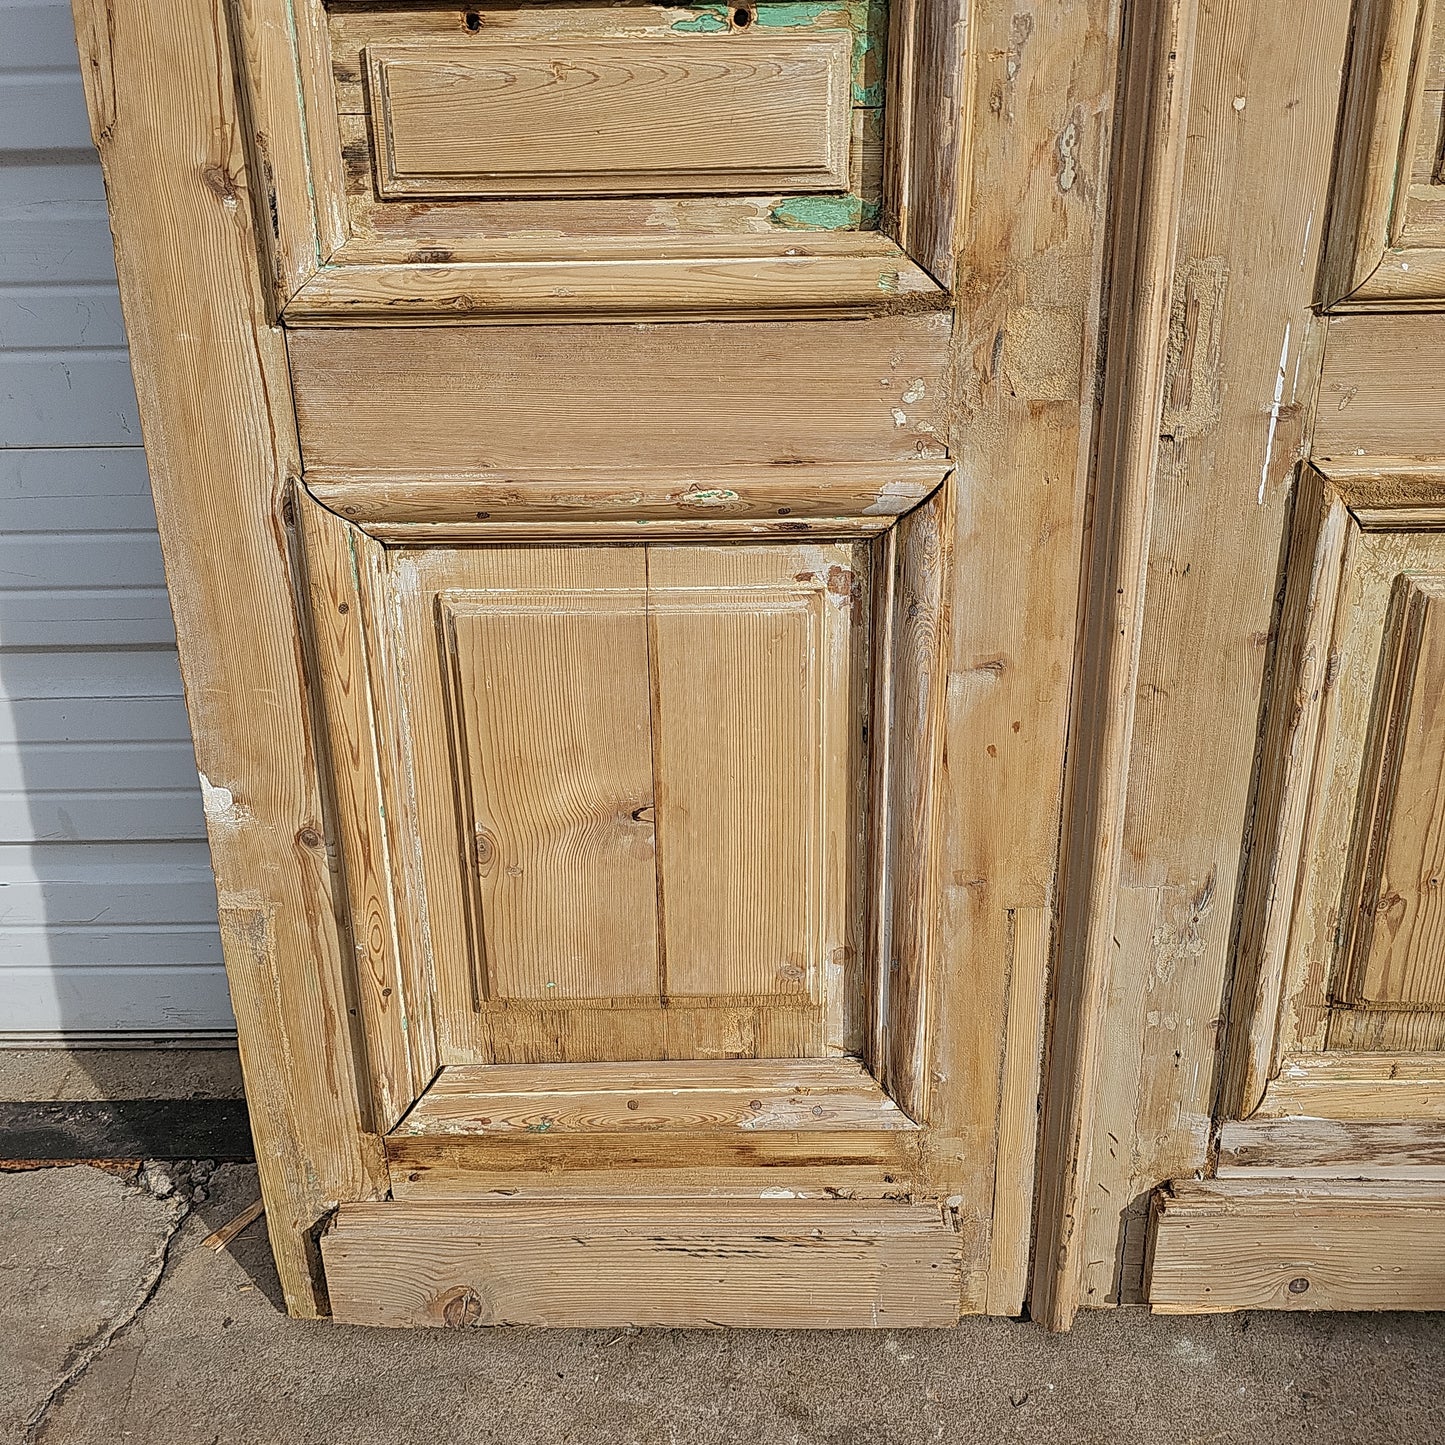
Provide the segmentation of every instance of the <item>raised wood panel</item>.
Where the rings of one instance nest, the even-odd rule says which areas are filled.
[[[695,192],[840,191],[846,188],[851,106],[849,64],[853,38],[846,32],[814,33],[794,39],[743,33],[658,38],[553,40],[543,44],[368,46],[366,54],[379,191],[383,196],[604,195]]]
[[[1437,1113],[1430,1052],[1445,1047],[1445,1009],[1440,996],[1441,944],[1434,934],[1445,745],[1439,718],[1443,670],[1438,620],[1445,591],[1445,535],[1417,526],[1421,506],[1436,505],[1443,491],[1438,466],[1364,458],[1307,469],[1301,480],[1266,721],[1224,1106],[1230,1115],[1407,1118]],[[1424,1089],[1410,1085],[1410,1056],[1424,1060]]]
[[[568,326],[549,331],[550,347],[541,349],[529,327],[493,327],[482,344],[464,328],[299,330],[288,335],[305,465],[330,471],[399,470],[432,474],[555,465],[578,467],[885,461],[944,456],[943,377],[947,362],[949,317],[926,315],[861,322],[699,324],[651,327]],[[657,396],[637,405],[637,377],[659,377]]]
[[[658,992],[659,978],[645,559],[638,549],[613,549],[603,553],[583,584],[497,593],[442,593],[438,600],[462,755],[455,760],[476,892],[475,960],[481,997],[489,1001],[648,996]],[[567,572],[566,556],[552,563],[553,574]]]
[[[1146,1295],[1155,1312],[1197,1313],[1255,1309],[1323,1310],[1440,1309],[1445,1305],[1445,1186],[1438,1184],[1211,1180],[1178,1180],[1156,1191],[1153,1201]]]
[[[793,1056],[858,1050],[867,1009],[865,838],[870,566],[866,549],[855,544],[388,550],[308,500],[306,509],[331,520],[335,573],[346,575],[349,535],[377,552],[378,566],[364,569],[360,624],[373,660],[375,698],[390,698],[393,720],[376,718],[379,796],[352,809],[359,821],[344,852],[394,858],[395,949],[415,994],[435,988],[442,1050],[447,1062]]]
[[[677,1200],[631,1203],[575,1199],[563,1202],[502,1201],[464,1205],[426,1204],[342,1205],[321,1243],[333,1315],[343,1322],[376,1325],[488,1325],[834,1328],[952,1326],[959,1312],[959,1238],[935,1207],[841,1202]]]
[[[1375,723],[1376,740],[1365,783],[1364,813],[1357,824],[1362,840],[1367,839],[1351,943],[1351,1000],[1364,1005],[1445,1007],[1445,576],[1412,575],[1399,578],[1381,670],[1380,716]]]
[[[1345,86],[1328,234],[1321,273],[1320,300],[1338,309],[1417,309],[1437,304],[1445,294],[1445,175],[1441,172],[1443,123],[1445,119],[1445,36],[1435,0],[1359,0]]]

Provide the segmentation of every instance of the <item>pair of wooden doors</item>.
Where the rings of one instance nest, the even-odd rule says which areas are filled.
[[[1329,1069],[1359,1068],[1348,1007],[1394,1009],[1376,1059],[1433,1047],[1429,928],[1394,954],[1379,924],[1391,881],[1432,838],[1435,587],[1428,538],[1365,562],[1350,527],[1414,532],[1431,516],[1430,469],[1325,463],[1297,471],[1310,445],[1301,398],[1354,386],[1360,361],[1320,364],[1334,299],[1312,291],[1316,211],[1333,197],[1326,274],[1365,254],[1392,126],[1427,102],[1405,81],[1398,116],[1373,81],[1409,5],[1364,4],[1350,91],[1320,83],[1302,110],[1315,170],[1289,193],[1272,234],[1261,206],[1210,256],[1189,254],[1196,209],[1211,207],[1224,124],[1260,149],[1248,92],[1220,101],[1243,55],[1238,16],[1199,15],[1193,3],[76,3],[96,143],[105,167],[274,1249],[291,1309],[364,1323],[946,1325],[962,1312],[1032,1307],[1058,1325],[1082,1302],[1113,1300],[1148,1249],[1161,1308],[1241,1303],[1201,1291],[1239,1207],[1297,1216],[1302,1189],[1329,1220],[1407,1208],[1433,1229],[1435,1197],[1220,1178],[1201,1204],[1179,1175],[1228,1168],[1227,1142],[1257,1102],[1231,1081],[1301,1068],[1275,1022],[1286,975],[1324,992]],[[1234,692],[1265,712],[1259,767],[1138,715],[1153,625],[1167,662],[1229,652],[1221,631],[1200,641],[1158,622],[1172,614],[1150,527],[1177,502],[1198,549],[1217,533],[1184,502],[1229,407],[1254,406],[1265,462],[1237,595],[1273,663]],[[1253,790],[1210,834],[1249,920],[1199,993],[1230,1060],[1181,1070],[1133,1025],[1127,855],[1209,912],[1166,828],[1151,839],[1129,822],[1151,768],[1207,792]],[[1313,856],[1296,821],[1316,805],[1315,734],[1364,748],[1381,802],[1356,844],[1352,1004],[1279,922]],[[1379,620],[1395,699],[1375,724],[1357,700],[1333,734],[1284,679],[1313,675],[1337,579],[1375,567],[1358,647]],[[1263,374],[1230,349],[1254,337],[1240,258],[1288,316],[1283,355]],[[1208,1093],[1205,1128],[1176,1152],[1138,1143],[1151,1118]],[[1309,55],[1316,80],[1345,59],[1351,8],[1340,0]],[[1370,117],[1329,177],[1331,123]],[[1397,1133],[1434,1107],[1423,1092],[1391,1096]],[[1247,5],[1246,40],[1284,22]]]

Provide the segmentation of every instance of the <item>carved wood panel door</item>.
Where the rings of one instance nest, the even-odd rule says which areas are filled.
[[[292,1310],[372,1323],[918,1325],[1022,1308],[1029,1262],[1046,980],[1088,468],[1118,34],[1115,4],[978,6],[967,33],[958,0],[647,3],[76,0],[94,132],[102,153],[207,812],[273,1248]]]

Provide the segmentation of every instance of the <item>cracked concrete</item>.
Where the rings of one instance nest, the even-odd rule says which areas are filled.
[[[284,1318],[261,1224],[216,1253],[200,1242],[256,1198],[254,1168],[230,1165],[210,1175],[204,1199],[159,1199],[135,1184],[86,1167],[0,1176],[0,1216],[5,1232],[0,1339],[22,1342],[0,1383],[6,1443],[25,1440],[24,1421],[68,1374],[74,1376],[30,1435],[30,1445],[383,1445],[415,1440],[522,1445],[661,1445],[764,1441],[793,1445],[904,1445],[1041,1441],[1083,1445],[1129,1439],[1187,1445],[1399,1444],[1445,1441],[1445,1316],[1269,1315],[1168,1319],[1135,1310],[1087,1315],[1066,1338],[1005,1320],[970,1319],[954,1331],[841,1332],[371,1331]]]

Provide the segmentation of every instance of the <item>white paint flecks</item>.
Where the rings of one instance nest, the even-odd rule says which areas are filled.
[[[893,418],[894,424],[899,427],[905,426],[908,421],[908,417],[905,411],[898,408],[894,408],[891,413]]]
[[[203,808],[208,821],[214,825],[235,826],[241,823],[246,816],[246,811],[236,803],[232,790],[223,786],[214,786],[204,772],[198,772],[202,794]]]
[[[902,394],[902,401],[906,404],[913,404],[923,399],[926,394],[926,384],[922,378],[914,378]]]
[[[760,1191],[759,1197],[763,1199],[791,1199],[799,1197],[793,1190],[777,1187],[771,1187]]]
[[[1264,505],[1266,488],[1278,424],[1283,401],[1292,324],[1286,323],[1279,361],[1267,436],[1267,444],[1257,499],[1260,506]]]

